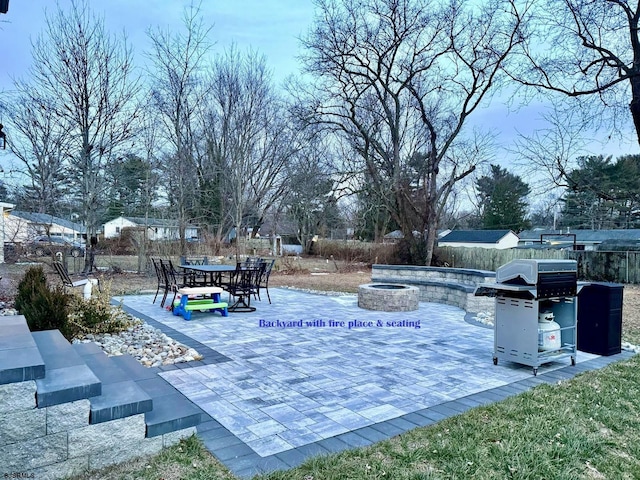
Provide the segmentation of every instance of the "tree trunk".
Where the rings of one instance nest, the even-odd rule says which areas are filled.
[[[631,113],[635,129],[638,142],[640,145],[640,76],[635,76],[630,79],[632,94],[632,100],[629,106]]]

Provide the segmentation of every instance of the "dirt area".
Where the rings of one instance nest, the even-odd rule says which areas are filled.
[[[371,282],[371,268],[363,264],[349,264],[318,259],[287,259],[278,261],[270,279],[270,287],[282,286],[316,290],[347,292],[356,293],[359,285]],[[640,285],[625,285],[624,290],[623,317],[623,339],[635,345],[640,345]],[[144,291],[155,290],[157,284],[154,276],[131,273],[123,273],[118,269],[114,269],[120,273],[108,272],[101,281],[113,294],[134,293]],[[0,300],[10,304],[14,298],[18,283],[24,272],[31,265],[19,264],[0,264]],[[60,281],[49,265],[43,265],[51,284],[56,284]]]

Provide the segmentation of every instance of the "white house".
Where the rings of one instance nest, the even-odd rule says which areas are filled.
[[[477,248],[506,249],[513,248],[518,245],[519,237],[512,230],[453,230],[438,240],[438,246],[465,247]]]
[[[5,208],[4,221],[4,242],[20,243],[27,242],[41,235],[47,235],[53,237],[63,237],[72,241],[82,241],[86,233],[86,228],[82,225],[62,218],[47,214],[27,212],[16,210],[11,210],[8,214]]]
[[[11,211],[15,206],[14,204],[5,203],[0,201],[0,227],[2,231],[3,238],[5,238],[5,231],[6,219],[9,215]],[[4,248],[0,248],[0,263],[4,263]]]
[[[147,228],[147,238],[150,240],[179,240],[179,227],[177,222],[172,220],[134,217],[125,217],[121,216],[107,222],[103,226],[103,230],[104,238],[114,238],[119,237],[123,229],[131,228]],[[198,227],[189,225],[185,229],[185,239],[198,238]]]

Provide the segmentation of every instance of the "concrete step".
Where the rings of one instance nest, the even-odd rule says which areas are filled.
[[[94,397],[101,394],[102,390],[101,382],[64,337],[58,330],[48,330],[32,332],[31,335],[44,361],[46,371],[45,377],[36,380],[36,404],[40,408],[61,404]]]
[[[45,378],[45,363],[29,330],[25,317],[20,315],[0,316],[0,385],[25,381]]]
[[[108,357],[95,343],[80,343],[72,346],[75,352],[80,355],[102,384],[102,394],[90,399],[90,424],[101,423],[138,414],[150,412],[153,407],[153,402],[150,396],[134,381],[130,377],[126,370],[121,369],[113,359],[117,357]]]
[[[146,431],[146,437],[152,437],[194,426],[200,424],[204,412],[166,381],[158,375],[159,369],[143,367],[134,357],[127,355],[111,357],[123,370],[127,371],[130,376],[153,400],[153,410],[145,413]]]

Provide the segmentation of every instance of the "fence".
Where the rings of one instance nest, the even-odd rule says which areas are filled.
[[[602,281],[622,283],[640,283],[640,252],[632,251],[607,252],[599,251],[579,251],[532,249],[508,249],[502,250],[478,248],[450,247],[438,247],[437,252],[438,259],[453,267],[487,270],[495,271],[499,267],[512,260],[533,258],[542,259],[569,259],[576,260],[578,264],[578,275],[581,280]]]

